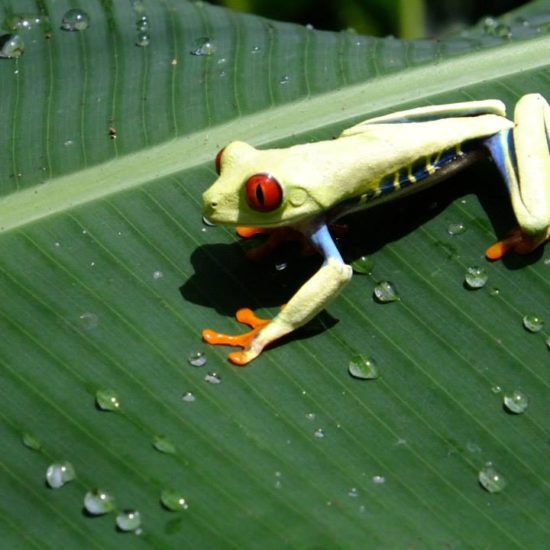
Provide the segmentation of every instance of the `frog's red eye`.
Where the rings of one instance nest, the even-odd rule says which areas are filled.
[[[249,204],[253,209],[262,212],[269,212],[275,210],[281,205],[283,196],[282,189],[278,181],[272,176],[268,174],[255,174],[248,179],[246,183],[246,197]]]
[[[221,161],[223,153],[225,149],[225,147],[222,147],[224,148],[220,149],[215,158],[215,168],[218,175],[221,173]]]

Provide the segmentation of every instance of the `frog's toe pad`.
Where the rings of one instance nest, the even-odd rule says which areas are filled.
[[[226,345],[244,348],[242,352],[233,352],[228,355],[230,362],[239,366],[243,366],[249,362],[257,356],[259,352],[254,352],[250,349],[253,341],[260,330],[270,322],[270,320],[260,319],[248,308],[238,309],[236,314],[236,318],[239,322],[250,326],[252,330],[239,335],[230,335],[224,334],[208,329],[203,330],[202,337],[206,343],[214,345]]]
[[[490,260],[499,260],[506,254],[511,251],[513,251],[518,254],[527,254],[531,252],[548,239],[548,235],[536,236],[529,235],[525,233],[518,227],[516,227],[503,239],[490,246],[486,251],[486,257]]]

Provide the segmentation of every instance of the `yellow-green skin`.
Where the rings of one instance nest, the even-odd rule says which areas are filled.
[[[344,131],[337,139],[297,145],[282,149],[259,150],[243,142],[236,141],[229,144],[223,152],[221,175],[203,196],[205,217],[215,223],[264,227],[277,227],[296,223],[329,210],[341,202],[375,189],[384,177],[410,165],[419,158],[429,158],[472,139],[490,136],[504,129],[513,127],[513,123],[499,114],[442,118],[425,122],[397,123],[390,121],[403,113],[397,113],[391,117],[383,117],[369,120]],[[283,187],[283,205],[274,212],[260,213],[249,207],[243,191],[243,184],[251,175],[260,173],[272,174]],[[494,111],[504,113],[504,106],[498,101],[476,102]]]
[[[395,176],[395,193],[388,194],[388,200],[402,194],[397,177],[409,177],[408,191],[422,186],[415,182],[411,164],[423,161],[426,172],[435,174],[437,161],[442,152],[456,147],[456,165],[460,164],[460,146],[473,139],[496,145],[491,151],[506,180],[516,218],[522,230],[537,237],[540,242],[550,237],[550,106],[540,94],[529,94],[520,99],[515,110],[514,123],[506,118],[504,104],[497,100],[470,102],[414,109],[371,119],[345,130],[334,140],[303,144],[281,149],[258,150],[244,142],[234,141],[226,147],[221,158],[221,175],[203,195],[205,217],[214,223],[269,228],[293,226],[309,237],[315,236],[315,230],[331,218],[331,213],[348,200],[368,207],[369,198],[380,194],[382,179]],[[319,248],[325,256],[325,262],[316,274],[301,287],[275,319],[262,329],[244,352],[247,362],[257,356],[266,345],[301,326],[319,312],[341,289],[351,277],[351,268],[343,262],[329,237],[324,237]],[[259,212],[251,208],[246,200],[245,183],[253,174],[267,173],[277,179],[283,189],[283,199],[280,207],[271,212]],[[513,130],[513,153],[505,136]]]

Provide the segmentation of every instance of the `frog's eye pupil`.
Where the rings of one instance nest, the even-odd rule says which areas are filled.
[[[219,176],[221,172],[221,162],[223,153],[226,147],[222,147],[224,148],[220,149],[215,158],[215,166],[216,172]]]
[[[248,204],[255,210],[262,212],[269,212],[275,210],[281,205],[283,196],[281,185],[274,177],[268,174],[255,174],[248,179],[246,183],[246,196]]]

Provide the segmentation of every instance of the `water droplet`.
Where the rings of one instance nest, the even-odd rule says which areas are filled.
[[[348,492],[348,496],[352,497],[353,498],[357,498],[359,495],[359,493],[356,487],[352,487]]]
[[[481,288],[485,285],[488,279],[488,275],[485,269],[476,266],[472,266],[467,268],[465,275],[465,283],[468,288],[473,290]]]
[[[64,142],[64,146],[67,147],[69,147],[74,145],[74,141],[72,139],[68,139]]]
[[[254,53],[259,53],[261,50],[260,46],[256,45],[251,49],[251,53],[256,54]]]
[[[307,420],[311,421],[315,419],[316,417],[315,413],[310,413],[312,412],[306,414],[305,416]]]
[[[281,262],[274,265],[276,271],[282,271],[286,269],[288,265],[287,262]]]
[[[528,314],[523,317],[523,325],[528,332],[537,333],[541,331],[544,325],[544,320],[536,314]]]
[[[162,271],[161,271],[158,270],[153,272],[153,278],[154,280],[158,280],[162,278],[163,278],[164,275]]]
[[[375,359],[361,355],[357,355],[350,360],[348,367],[349,374],[355,378],[362,379],[376,379],[379,375]]]
[[[131,510],[126,510],[119,513],[116,517],[116,524],[118,528],[122,531],[134,531],[141,526],[141,516],[139,511]]]
[[[355,273],[366,274],[371,274],[375,264],[373,259],[367,256],[361,256],[356,260],[351,263],[352,268]]]
[[[319,429],[315,430],[314,435],[316,438],[321,439],[325,437],[325,433],[323,429],[321,428],[317,428]]]
[[[512,32],[511,27],[505,24],[499,24],[495,27],[494,32],[494,34],[499,37],[508,39],[512,38]]]
[[[189,364],[196,367],[200,367],[204,366],[207,362],[207,358],[205,352],[200,350],[192,350],[188,356],[188,360]]]
[[[374,288],[374,296],[377,301],[381,303],[388,303],[397,301],[400,299],[396,290],[394,286],[391,282],[387,281],[380,281]]]
[[[163,506],[167,509],[172,511],[188,510],[188,504],[186,500],[181,493],[173,490],[163,490],[161,493],[160,500]]]
[[[463,223],[457,222],[459,223],[452,223],[448,226],[447,231],[450,236],[454,236],[459,235],[465,232],[466,231],[466,227]]]
[[[222,57],[218,59],[217,63],[218,65],[222,65],[226,63],[227,61],[228,60],[224,57]]]
[[[67,11],[63,17],[61,24],[61,29],[67,31],[82,31],[87,29],[89,25],[89,17],[87,13],[83,10],[76,8]]]
[[[114,390],[110,389],[101,389],[96,391],[96,401],[97,405],[101,410],[108,411],[116,411],[120,409],[120,404],[118,396]]]
[[[136,24],[136,28],[138,32],[143,32],[148,30],[149,28],[149,21],[147,16],[143,15],[137,20]]]
[[[207,218],[203,216],[202,219],[203,224],[210,227],[214,227],[215,225],[214,223],[210,222]]]
[[[550,335],[546,340],[546,344],[549,350],[550,348]]]
[[[217,373],[213,372],[206,375],[205,375],[204,379],[207,383],[212,384],[217,384],[221,383],[221,379]]]
[[[38,438],[32,434],[28,433],[29,432],[24,432],[22,435],[22,442],[27,448],[38,451],[42,448],[42,444]]]
[[[115,500],[113,496],[104,490],[96,489],[97,490],[87,492],[84,498],[84,507],[89,514],[96,515],[100,515],[108,513],[115,509]]]
[[[215,45],[211,39],[207,37],[203,37],[196,40],[194,44],[196,49],[191,50],[191,54],[195,56],[209,56],[213,55],[216,51]]]
[[[187,392],[182,396],[182,400],[188,402],[193,402],[197,399],[196,398],[192,392]]]
[[[276,489],[280,489],[282,487],[282,483],[281,479],[282,477],[282,473],[279,471],[275,471],[274,474],[276,479],[275,480],[274,486]]]
[[[288,84],[289,80],[290,82],[290,77],[287,75],[283,75],[279,81],[279,84],[283,85]]]
[[[314,30],[314,26],[310,23],[309,23],[305,25],[306,29],[309,30]]]
[[[24,43],[20,36],[16,34],[11,35],[9,34],[7,35],[0,36],[0,58],[18,58],[24,51]]]
[[[492,393],[497,394],[501,393],[502,389],[500,385],[494,385],[491,389]]]
[[[372,482],[375,484],[380,485],[385,483],[385,477],[380,475],[374,475],[372,478]]]
[[[4,27],[12,31],[30,30],[47,21],[49,19],[45,16],[40,15],[24,14],[14,14],[7,17],[4,22]]]
[[[89,312],[84,312],[79,316],[79,320],[81,324],[86,330],[90,330],[96,328],[98,324],[98,316],[93,313]]]
[[[484,489],[491,493],[497,493],[502,491],[506,487],[507,483],[505,479],[502,476],[495,468],[491,462],[487,462],[483,468],[479,472],[478,478],[480,483]]]
[[[50,487],[55,489],[60,488],[67,483],[75,479],[76,476],[74,468],[70,462],[65,461],[61,463],[55,463],[50,465],[47,470],[46,477],[47,482]]]
[[[528,406],[528,399],[526,395],[522,392],[518,390],[514,390],[511,394],[505,394],[503,399],[503,403],[506,409],[510,412],[516,414],[521,414],[527,410]]]
[[[496,27],[498,23],[496,19],[492,17],[486,17],[483,22],[483,29],[486,34],[490,34],[493,35]]]
[[[489,294],[494,297],[499,296],[500,294],[500,289],[496,287],[490,287],[489,290]]]
[[[480,453],[482,449],[481,448],[477,443],[468,441],[470,442],[467,442],[466,449],[471,453]]]
[[[149,45],[150,43],[150,37],[149,33],[145,31],[140,31],[137,35],[135,44],[140,47],[145,47]]]
[[[152,444],[155,449],[162,453],[169,454],[176,454],[176,448],[174,444],[170,440],[164,436],[159,435],[155,435]]]

